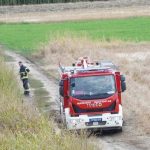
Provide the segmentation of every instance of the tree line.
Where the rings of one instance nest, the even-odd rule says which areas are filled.
[[[95,1],[93,0],[0,0],[0,5],[22,5],[27,4],[25,5],[32,4],[37,4],[52,3],[63,3],[72,2],[87,1]]]

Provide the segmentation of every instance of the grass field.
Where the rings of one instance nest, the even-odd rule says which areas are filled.
[[[59,36],[60,37],[66,36],[85,37],[93,40],[100,41],[107,41],[109,42],[114,40],[131,41],[135,42],[150,41],[150,18],[148,17],[139,17],[137,18],[115,19],[105,20],[83,21],[64,22],[56,23],[50,23],[28,24],[0,24],[0,44],[2,44],[11,49],[16,50],[24,54],[30,54],[37,49],[38,49],[41,43],[46,43],[51,40],[54,39]]]

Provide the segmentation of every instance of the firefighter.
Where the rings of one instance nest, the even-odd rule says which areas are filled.
[[[28,74],[30,71],[26,66],[25,67],[21,61],[19,61],[20,71],[19,69],[20,78],[22,81],[24,90],[24,94],[25,96],[29,96],[30,93],[29,88]]]

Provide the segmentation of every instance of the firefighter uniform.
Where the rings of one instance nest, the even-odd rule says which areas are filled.
[[[30,71],[27,67],[22,64],[21,66],[20,64],[20,69],[19,74],[20,72],[20,77],[23,83],[24,93],[24,95],[29,95],[30,92],[29,89],[28,74]]]

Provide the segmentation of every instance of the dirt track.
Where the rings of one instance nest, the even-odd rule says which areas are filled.
[[[56,112],[56,114],[59,110],[59,106],[58,91],[56,83],[54,82],[52,78],[49,77],[49,78],[44,74],[43,73],[37,66],[24,57],[20,55],[9,51],[5,51],[4,55],[6,55],[6,56],[11,58],[12,60],[9,61],[9,66],[10,64],[11,68],[14,68],[14,70],[18,75],[18,68],[19,70],[18,63],[21,60],[26,66],[30,68],[31,72],[30,77],[31,75],[33,79],[40,81],[43,85],[44,89],[48,92],[49,95],[47,95],[51,98],[49,98],[49,102],[51,105],[50,109],[52,113],[53,112]],[[33,99],[32,97],[29,97],[29,101],[31,98],[33,101],[34,97],[34,90],[36,89],[32,89],[31,91],[32,95],[31,96],[33,95]],[[1,47],[0,49],[1,51]]]
[[[69,39],[64,41],[59,41],[59,43],[55,42],[47,46],[47,49],[45,49],[45,56],[42,57],[45,62],[45,71],[54,73],[56,70],[51,71],[51,65],[56,63],[56,58],[67,64],[69,64],[76,58],[80,56],[87,56],[88,53],[91,56],[93,60],[98,60],[102,59],[111,60],[116,64],[120,66],[121,71],[126,75],[127,81],[127,91],[123,95],[123,105],[124,117],[125,123],[123,129],[123,133],[105,134],[99,137],[91,137],[91,140],[97,143],[104,143],[104,149],[113,150],[119,149],[128,150],[149,150],[150,144],[150,130],[149,126],[150,112],[150,103],[149,98],[150,80],[148,76],[150,72],[149,66],[150,60],[149,62],[150,52],[150,44],[128,44],[114,43],[102,46],[102,44],[97,45],[93,44],[93,45],[88,41],[80,41],[80,46],[78,41],[73,40]],[[61,58],[62,56],[58,53],[61,51],[65,57]],[[55,59],[48,60],[50,57]]]
[[[19,6],[10,6],[0,7],[0,22],[48,22],[55,21],[76,20],[91,19],[112,18],[120,18],[124,17],[141,16],[150,16],[150,1],[148,0],[109,0],[107,1],[86,2],[73,3],[63,4],[49,4],[37,5],[25,6],[27,5]]]
[[[123,95],[123,101],[124,115],[125,123],[123,129],[123,133],[107,133],[102,136],[96,137],[98,136],[90,136],[91,140],[95,141],[95,144],[99,144],[103,143],[103,149],[110,150],[145,150],[149,150],[150,144],[150,130],[149,125],[150,111],[149,106],[150,108],[150,102],[147,100],[150,93],[146,93],[149,91],[149,85],[150,79],[143,75],[144,76],[139,77],[140,71],[148,73],[150,70],[146,67],[149,63],[150,52],[149,51],[150,45],[129,45],[125,47],[115,47],[109,48],[109,52],[104,49],[101,49],[101,54],[102,52],[105,56],[109,56],[110,59],[113,52],[114,54],[114,61],[122,64],[120,65],[126,75],[127,79],[127,84],[128,90]],[[12,65],[17,65],[17,63],[20,59],[29,66],[32,71],[31,73],[35,79],[39,80],[43,83],[45,88],[51,96],[51,102],[54,104],[51,108],[55,108],[57,111],[59,107],[58,100],[58,88],[53,78],[48,77],[42,73],[40,66],[37,66],[25,58],[17,54],[10,52],[6,52],[6,55],[10,56],[14,59]],[[125,48],[128,48],[128,50],[124,51]],[[143,52],[140,51],[141,47],[143,50]],[[55,110],[53,109],[49,111],[51,112]],[[139,68],[140,65],[143,68]],[[142,95],[139,93],[142,92]],[[128,64],[132,63],[132,65]],[[136,74],[138,75],[133,75]]]
[[[123,133],[111,134],[106,134],[102,136],[98,137],[95,136],[90,138],[98,144],[103,143],[104,149],[109,150],[150,150],[150,129],[149,125],[150,115],[150,103],[149,99],[150,95],[150,81],[149,77],[150,71],[149,67],[150,63],[149,59],[150,57],[150,44],[145,45],[139,44],[133,44],[125,46],[110,46],[103,48],[96,47],[97,50],[93,51],[94,55],[101,58],[106,58],[112,60],[121,66],[122,70],[127,76],[127,90],[125,94],[123,94],[123,103],[125,123]],[[87,19],[110,18],[116,18],[134,16],[150,16],[150,0],[110,0],[112,1],[104,2],[85,3],[69,4],[65,5],[61,4],[53,5],[49,5],[14,7],[0,7],[0,21],[5,22],[32,22],[55,21]],[[12,53],[7,54],[12,56],[16,62],[21,59],[29,65],[32,71],[36,78],[42,82],[47,90],[51,96],[56,108],[58,108],[58,103],[54,103],[57,98],[57,86],[52,78],[47,78],[36,65],[19,55]],[[82,55],[88,53],[83,49],[79,49],[80,53],[78,53]],[[50,54],[46,53],[45,59],[50,57],[48,56],[54,57],[50,52]],[[47,68],[48,71],[56,72],[56,69]],[[70,42],[65,48],[71,47]],[[86,48],[92,49],[93,47],[87,47]],[[75,46],[79,44],[73,43]],[[60,52],[59,48],[56,52]],[[88,45],[86,42],[84,45]],[[62,47],[60,46],[60,47],[62,51]],[[80,47],[75,47],[76,49]],[[51,63],[47,62],[49,65]],[[109,49],[109,52],[106,50]]]

